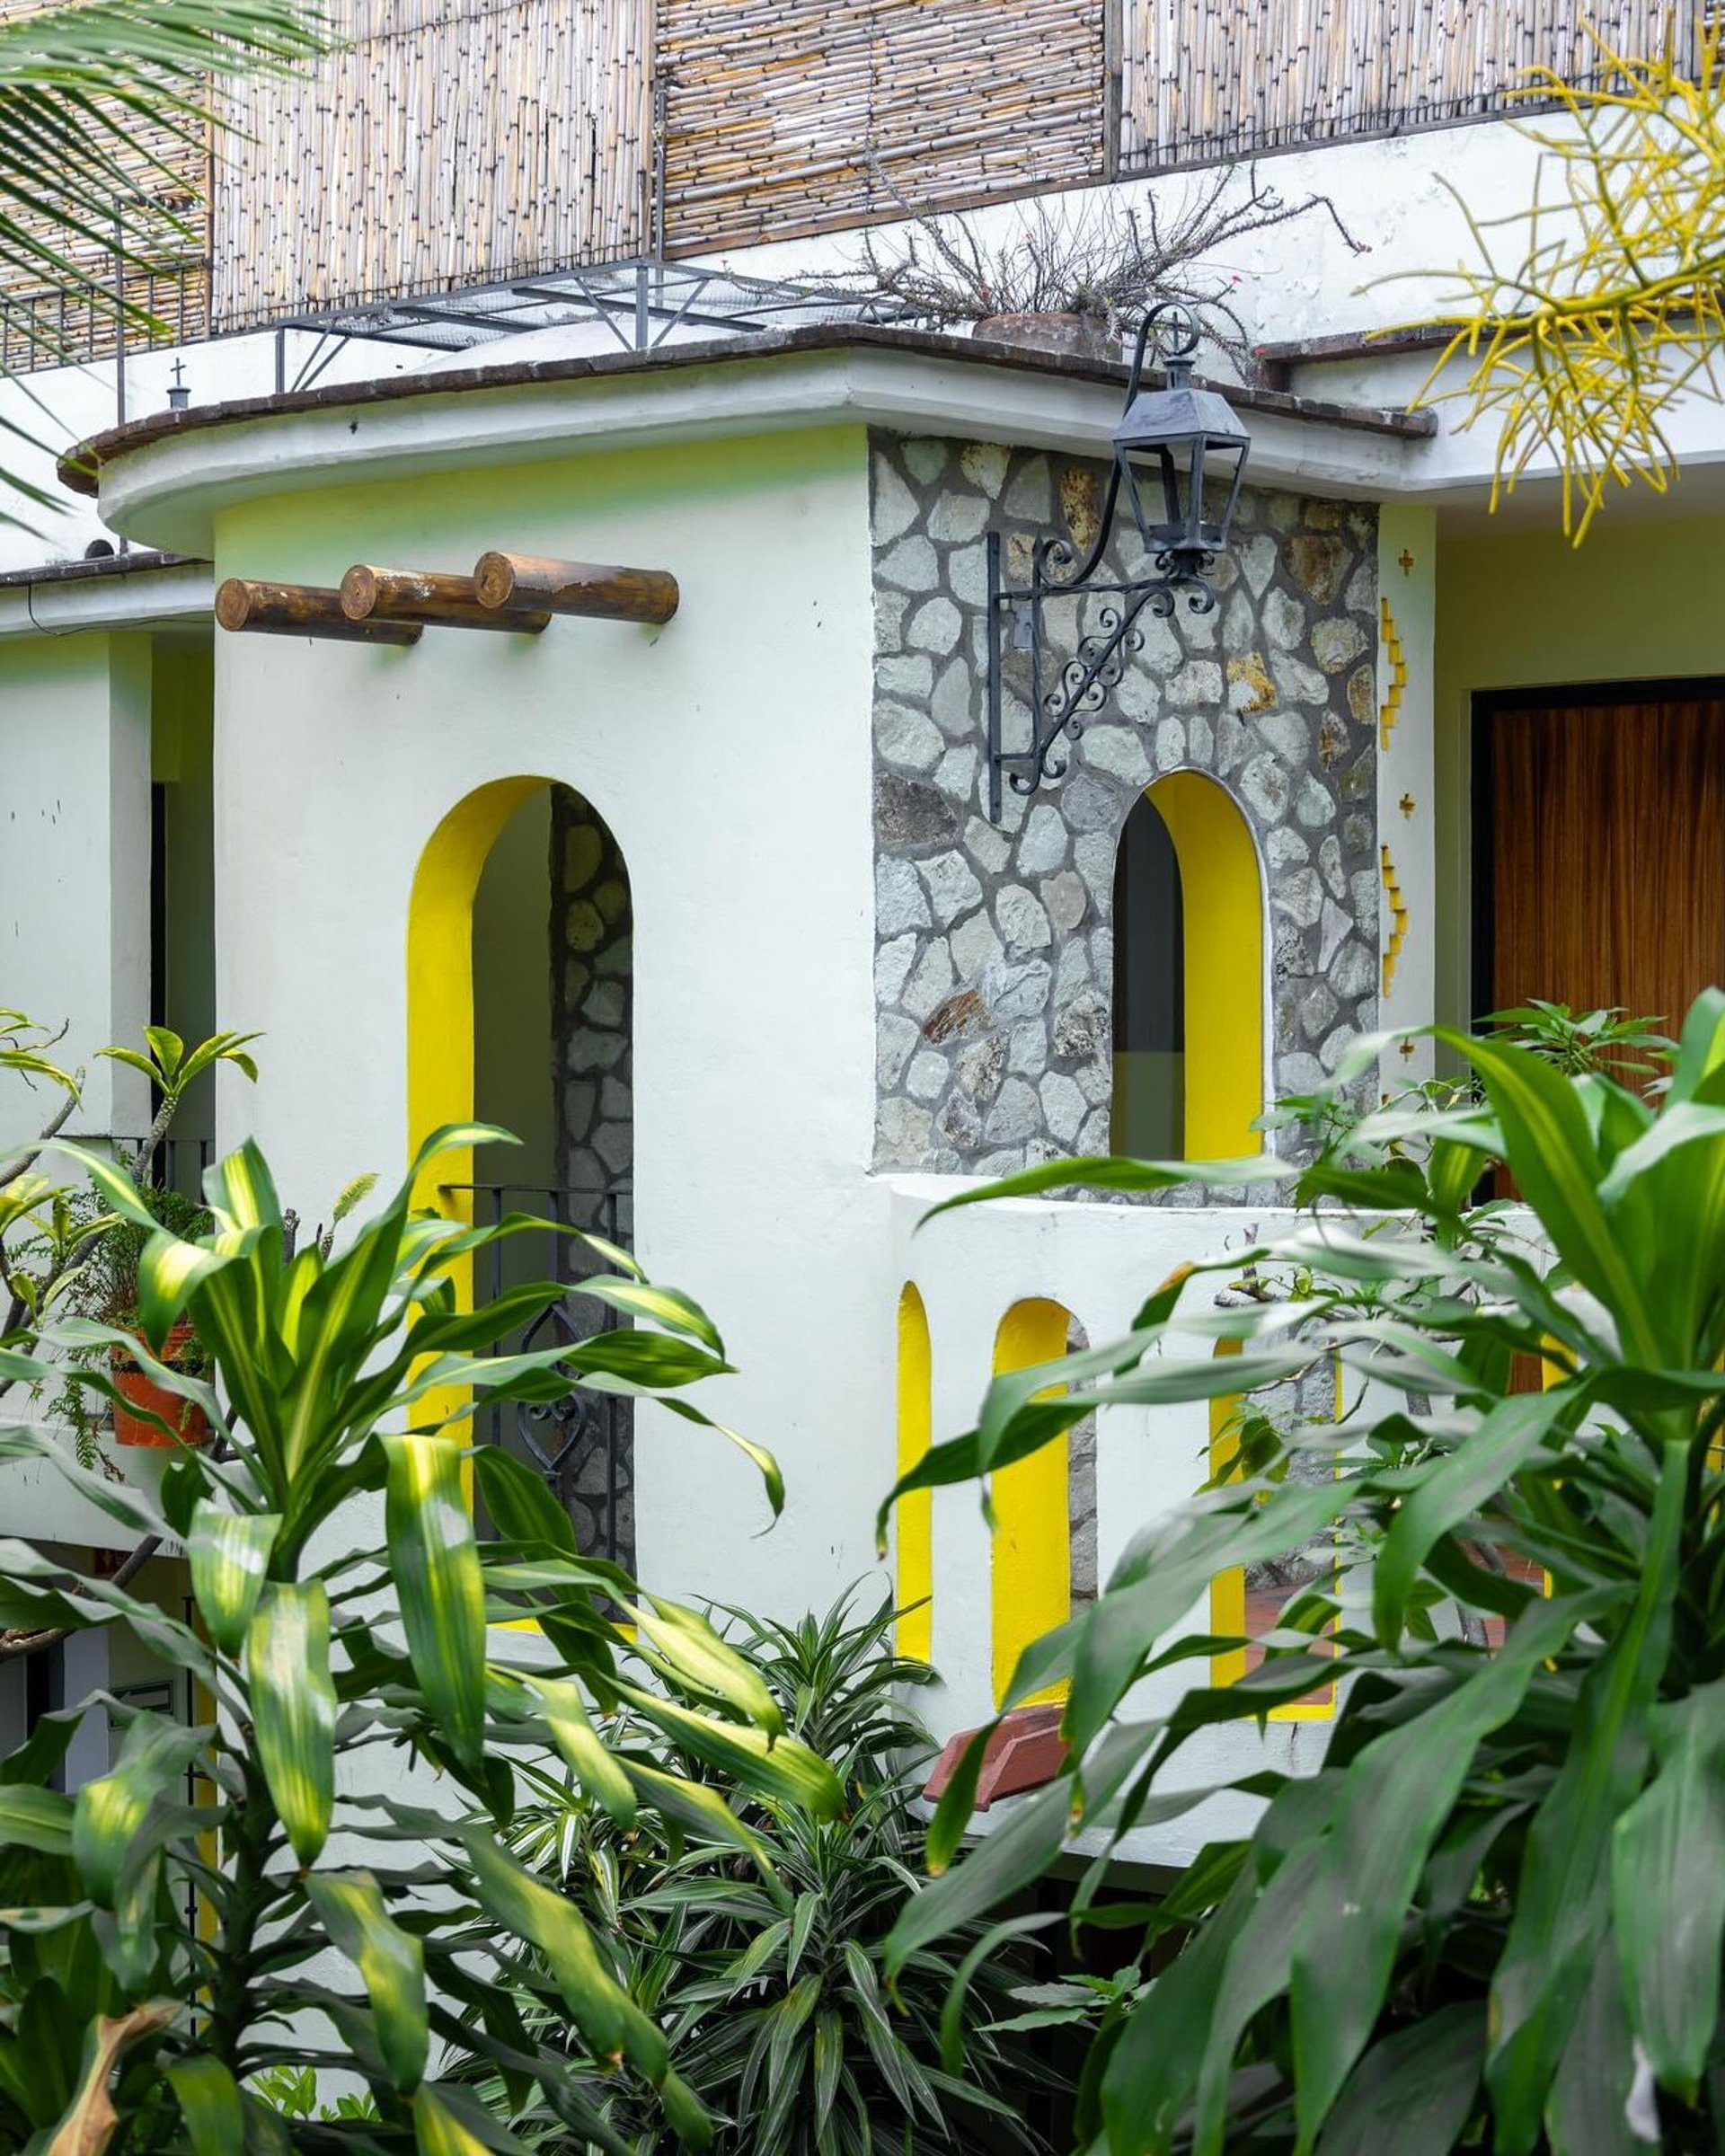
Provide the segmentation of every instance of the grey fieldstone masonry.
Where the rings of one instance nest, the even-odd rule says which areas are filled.
[[[632,915],[626,863],[610,830],[576,791],[562,786],[553,788],[551,843],[553,976],[553,1029],[558,1122],[558,1181],[568,1193],[571,1224],[632,1241]],[[599,1551],[612,1465],[601,1443],[573,1457],[560,1487],[585,1550]],[[627,1400],[580,1395],[593,1413],[595,1432],[608,1428],[616,1449],[616,1531],[619,1561],[633,1562],[632,1415]],[[616,1321],[595,1298],[570,1297],[567,1316],[576,1336]],[[569,1256],[571,1277],[597,1269],[585,1247],[572,1244]]]
[[[1003,825],[986,819],[986,531],[1001,530],[1012,580],[1023,579],[1036,538],[1063,529],[1082,552],[1094,540],[1108,471],[1102,464],[982,443],[872,436],[878,1168],[995,1173],[1053,1157],[1108,1151],[1111,1087],[1112,897],[1117,845],[1128,812],[1147,784],[1172,770],[1195,769],[1218,780],[1243,811],[1258,849],[1267,885],[1271,1086],[1276,1095],[1313,1091],[1353,1037],[1376,1026],[1378,966],[1376,515],[1370,508],[1249,488],[1243,493],[1231,553],[1216,564],[1219,606],[1208,615],[1140,616],[1144,646],[1070,755],[1068,773],[1027,800],[1007,788]],[[1007,665],[1007,744],[1026,738],[1027,661],[1014,654]],[[1142,545],[1119,526],[1110,561],[1119,575],[1144,573]],[[1057,636],[1079,634],[1075,601],[1048,617]]]

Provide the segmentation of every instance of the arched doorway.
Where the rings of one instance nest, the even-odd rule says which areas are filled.
[[[409,921],[409,1107],[413,1145],[443,1122],[480,1121],[512,1130],[519,1145],[490,1144],[444,1157],[429,1200],[479,1222],[526,1212],[553,1223],[544,1234],[510,1237],[482,1253],[482,1276],[457,1285],[484,1302],[518,1280],[555,1277],[570,1283],[569,1297],[503,1349],[583,1337],[617,1320],[579,1289],[581,1278],[609,1268],[562,1227],[588,1231],[626,1248],[632,1240],[632,913],[626,862],[601,814],[571,787],[541,778],[498,780],[464,799],[438,826],[418,866]],[[583,1393],[549,1411],[509,1407],[480,1411],[476,1439],[504,1444],[544,1475],[569,1512],[583,1549],[628,1565],[633,1560],[632,1419],[630,1401]]]
[[[1155,782],[1133,805],[1117,853],[1113,901],[1114,1086],[1110,1140],[1114,1152],[1140,1158],[1209,1160],[1247,1157],[1261,1150],[1253,1125],[1263,1108],[1265,973],[1262,879],[1246,819],[1224,788],[1203,773],[1181,770]]]

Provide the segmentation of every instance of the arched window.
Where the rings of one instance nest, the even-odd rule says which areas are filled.
[[[1022,1653],[1032,1641],[1066,1621],[1076,1599],[1094,1599],[1097,1569],[1094,1421],[1089,1417],[1071,1432],[993,1474],[992,1497],[997,1524],[991,1560],[992,1672],[996,1702],[1004,1698]],[[1053,1361],[1086,1342],[1082,1328],[1064,1306],[1048,1298],[1021,1300],[1007,1312],[997,1330],[994,1363],[995,1375]]]
[[[897,1604],[907,1613],[899,1619],[896,1634],[898,1653],[927,1663],[933,1652],[933,1492],[923,1489],[901,1499],[893,1515]],[[901,1478],[927,1454],[932,1439],[932,1364],[929,1329],[922,1294],[913,1283],[902,1289],[898,1310],[898,1422],[897,1471]]]
[[[443,1154],[421,1201],[478,1221],[527,1211],[626,1244],[632,1238],[632,914],[627,871],[615,840],[597,811],[572,788],[536,777],[498,780],[469,795],[445,817],[420,855],[410,903],[407,954],[409,1136],[414,1149],[441,1124],[490,1121],[513,1131],[524,1144]],[[507,1407],[482,1410],[473,1426],[478,1440],[503,1443],[541,1471],[570,1512],[583,1548],[628,1564],[633,1560],[632,1422],[628,1401],[580,1395],[568,1415],[536,1415]],[[535,1323],[533,1337],[499,1341],[499,1348],[548,1346],[615,1323],[615,1315],[579,1293],[579,1278],[605,1267],[574,1239],[548,1231],[543,1240],[516,1236],[483,1253],[484,1277],[474,1280],[470,1265],[451,1268],[462,1300],[490,1300],[518,1278],[562,1277],[571,1294]]]
[[[1261,1148],[1252,1124],[1262,1110],[1264,959],[1261,879],[1251,834],[1238,808],[1220,784],[1196,772],[1177,772],[1159,780],[1135,803],[1121,835],[1114,884],[1114,1084],[1111,1143],[1115,1152],[1142,1158],[1226,1159],[1250,1156]]]

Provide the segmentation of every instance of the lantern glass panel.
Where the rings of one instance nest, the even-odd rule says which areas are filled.
[[[1143,543],[1151,552],[1217,552],[1225,548],[1243,474],[1247,445],[1240,441],[1219,441],[1202,434],[1177,441],[1137,446],[1119,443],[1116,452],[1123,483]]]

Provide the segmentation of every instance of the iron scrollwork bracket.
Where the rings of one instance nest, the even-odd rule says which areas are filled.
[[[1068,764],[1060,745],[1079,740],[1086,722],[1101,711],[1143,641],[1140,615],[1172,618],[1182,592],[1192,613],[1210,613],[1217,600],[1207,574],[1211,559],[1158,553],[1151,577],[1131,582],[1096,574],[1113,528],[1119,483],[1118,466],[1111,477],[1096,541],[1082,562],[1069,541],[1058,536],[1040,538],[1033,548],[1028,581],[1010,584],[1004,572],[1001,535],[993,530],[987,535],[988,623],[986,709],[990,820],[999,823],[1003,808],[1003,776],[1021,796],[1063,776]],[[1029,650],[1031,740],[1027,748],[1008,750],[1003,741],[1005,656],[1009,636]],[[1044,611],[1049,599],[1100,597],[1097,623],[1065,658],[1051,649]]]

